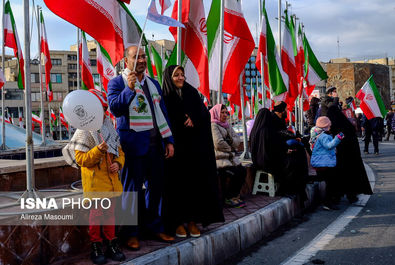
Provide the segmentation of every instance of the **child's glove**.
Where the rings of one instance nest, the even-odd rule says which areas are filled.
[[[340,133],[336,135],[341,141],[344,137],[344,135],[341,131]]]

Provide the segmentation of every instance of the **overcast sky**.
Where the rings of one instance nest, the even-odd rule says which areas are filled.
[[[306,35],[318,59],[324,61],[338,57],[338,38],[340,45],[340,57],[370,57],[395,56],[395,2],[391,0],[290,0],[290,11],[298,16],[304,24]],[[43,7],[43,10],[50,50],[69,50],[70,45],[76,43],[76,28],[67,22],[58,17],[47,8],[42,0],[35,0],[35,4]],[[256,40],[259,11],[258,0],[242,0],[243,11],[253,36]],[[159,25],[148,21],[146,29],[147,39],[173,39],[166,26]],[[147,7],[149,0],[131,0],[129,8],[141,26],[143,25]],[[266,6],[271,26],[277,42],[278,30],[278,23],[276,19],[278,12],[278,0],[266,0]],[[22,0],[11,0],[11,4],[17,25],[20,40],[23,47],[23,23]],[[36,23],[35,21],[31,49],[32,57],[37,54],[37,42]],[[212,0],[203,0],[205,7],[206,14],[208,14]],[[286,1],[281,1],[284,9]],[[165,14],[170,15],[170,8]],[[11,50],[7,49],[6,53],[10,54]]]

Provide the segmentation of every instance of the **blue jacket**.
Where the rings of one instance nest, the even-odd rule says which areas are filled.
[[[109,107],[112,113],[117,119],[117,130],[119,135],[122,148],[127,156],[140,156],[144,155],[148,152],[150,141],[150,132],[148,131],[137,132],[131,129],[130,130],[129,111],[129,105],[136,95],[135,91],[133,91],[126,86],[121,75],[112,79],[108,84],[108,97]],[[170,125],[166,108],[162,97],[160,103],[160,107],[170,127]],[[150,79],[155,85],[160,95],[162,96],[162,92],[159,84],[157,81],[150,78]],[[174,143],[173,136],[163,139],[162,143]]]
[[[312,150],[311,163],[312,167],[335,167],[336,165],[336,154],[335,149],[337,145],[342,141],[337,137],[331,138],[333,137],[325,133],[322,133],[317,139],[314,145],[313,152]]]

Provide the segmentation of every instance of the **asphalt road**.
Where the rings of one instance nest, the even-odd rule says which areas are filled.
[[[319,207],[307,214],[305,219],[295,219],[290,223],[282,227],[270,236],[224,263],[225,265],[236,264],[248,265],[253,264],[316,264],[361,265],[366,264],[373,265],[388,265],[395,264],[395,140],[380,143],[380,155],[376,156],[372,154],[363,155],[363,160],[372,168],[376,178],[374,193],[369,199],[364,207],[350,205],[347,200],[343,198],[338,211],[326,211]]]

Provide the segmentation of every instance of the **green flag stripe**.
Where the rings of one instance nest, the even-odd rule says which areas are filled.
[[[317,74],[321,79],[322,80],[324,80],[328,78],[327,74],[321,65],[313,52],[309,43],[305,35],[304,34],[303,42],[305,54],[305,69],[307,73],[307,71],[309,63],[313,69],[314,67],[314,69]]]
[[[153,58],[157,73],[159,83],[162,84],[162,59],[159,54],[156,50],[152,44],[151,49],[153,56]]]
[[[265,18],[266,24],[267,51],[269,76],[269,81],[272,89],[275,95],[279,95],[287,91],[286,85],[285,85],[278,65],[276,59],[276,46],[275,42],[269,22],[268,18],[265,7],[263,10]]]
[[[152,117],[153,116],[130,116],[130,119],[150,119],[151,121]]]
[[[207,20],[207,34],[208,54],[210,55],[217,35],[219,30],[220,17],[221,1],[222,0],[213,0],[211,6]]]
[[[384,118],[387,112],[386,108],[385,107],[384,103],[377,87],[373,79],[373,75],[371,75],[368,81],[370,86],[371,86],[373,92],[377,103],[379,107],[381,113],[383,117]]]

